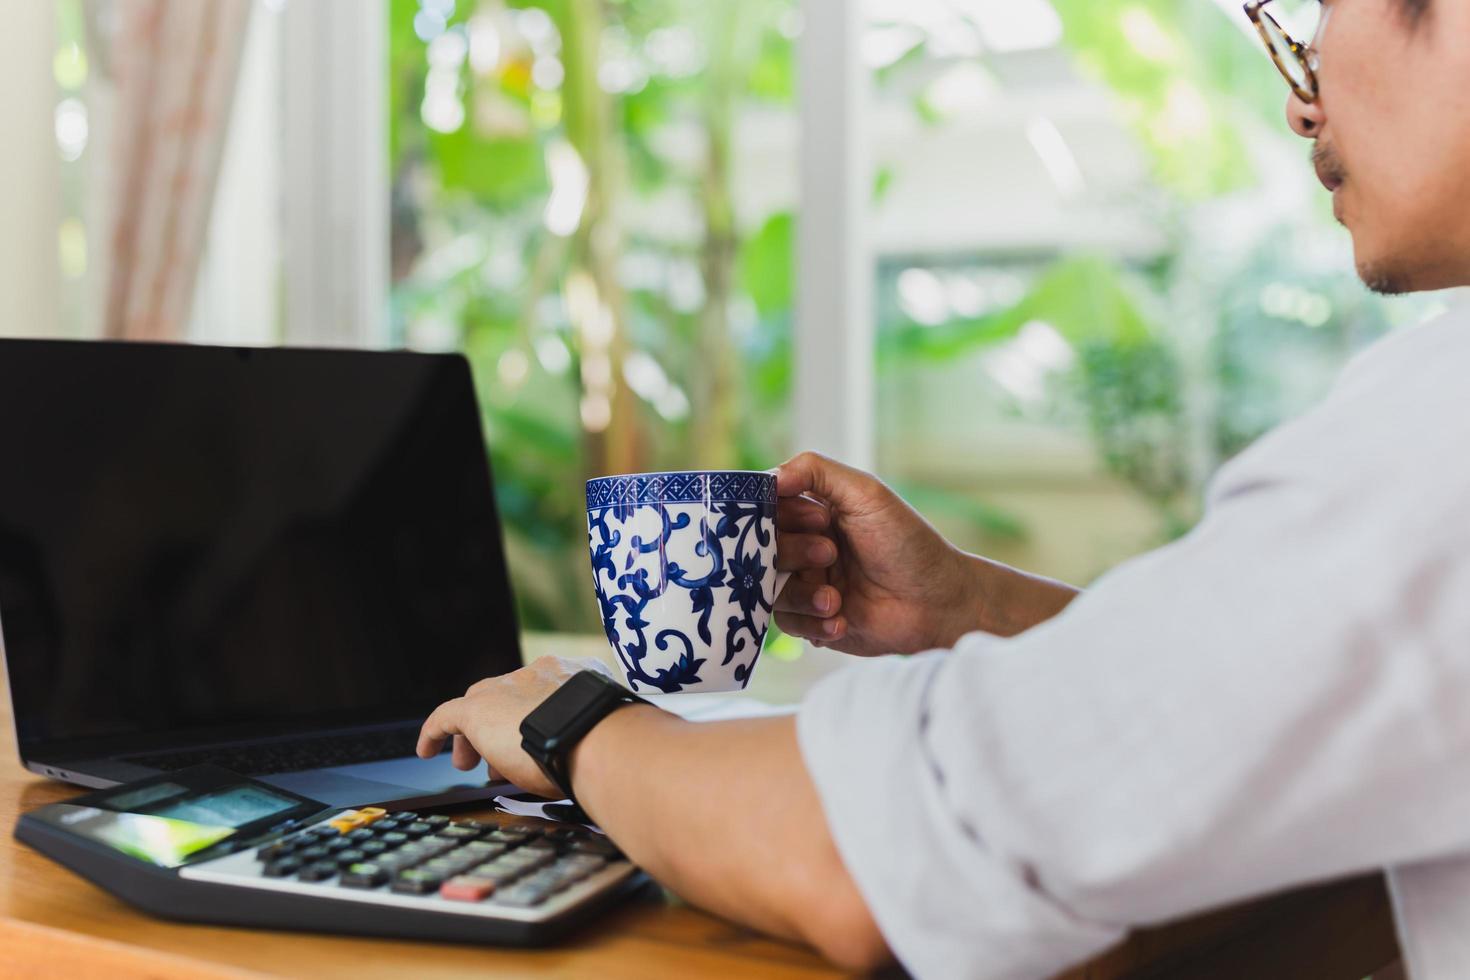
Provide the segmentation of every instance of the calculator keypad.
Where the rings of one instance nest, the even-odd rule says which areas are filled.
[[[581,828],[562,827],[545,830],[523,826],[503,827],[471,820],[452,822],[445,816],[403,812],[378,816],[366,823],[335,820],[330,827],[317,827],[265,845],[255,852],[265,877],[331,884],[333,877],[339,887],[357,890],[382,888],[398,895],[438,896],[454,902],[491,902],[510,907],[531,908],[604,868],[609,862],[624,860],[616,847],[604,837]]]

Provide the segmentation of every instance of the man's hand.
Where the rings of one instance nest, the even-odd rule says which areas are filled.
[[[493,773],[530,792],[558,800],[563,794],[521,748],[520,722],[576,672],[592,669],[607,674],[606,667],[598,661],[543,657],[521,669],[505,675],[484,679],[471,686],[464,696],[440,704],[423,723],[416,751],[421,758],[431,758],[441,750],[445,738],[454,737],[452,760],[455,767],[468,772],[485,759]]]
[[[609,714],[577,744],[569,758],[580,804],[629,858],[685,900],[774,935],[809,942],[841,966],[869,971],[892,959],[881,933],[832,841],[818,794],[800,754],[794,715],[694,724],[653,706],[632,705]],[[529,791],[555,799],[563,795],[522,750],[519,727],[524,718],[580,669],[607,670],[599,661],[544,657],[513,673],[477,682],[463,696],[439,705],[422,726],[417,754],[429,758],[452,736],[455,766],[468,771],[485,758],[494,772]],[[761,800],[759,819],[729,820],[753,800]]]
[[[782,631],[859,656],[908,653],[952,644],[965,632],[979,628],[979,586],[971,563],[902,499],[874,477],[813,453],[802,453],[777,470],[779,541],[777,567],[795,573],[776,603],[776,620]]]
[[[915,652],[954,645],[964,633],[981,630],[1011,636],[1054,615],[1078,593],[1071,587],[958,551],[900,497],[874,477],[813,453],[802,453],[778,468],[778,568],[794,573],[775,604],[776,622],[785,632],[841,651],[865,656]]]

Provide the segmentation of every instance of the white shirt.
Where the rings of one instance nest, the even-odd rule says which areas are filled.
[[[1268,436],[1223,468],[1208,493],[1206,517],[1187,538],[1114,569],[1055,619],[1010,640],[972,633],[953,650],[855,665],[817,684],[798,715],[799,740],[839,849],[894,953],[917,977],[1046,977],[1122,938],[1129,929],[1278,889],[1387,868],[1407,967],[1414,980],[1470,977],[1470,856],[1470,781],[1470,307],[1435,322],[1388,337],[1352,361],[1323,405]]]

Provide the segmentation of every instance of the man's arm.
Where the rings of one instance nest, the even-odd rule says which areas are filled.
[[[971,601],[974,608],[974,625],[972,629],[1004,637],[1015,636],[1055,617],[1081,594],[1081,590],[1061,581],[1025,572],[980,556],[966,555],[974,570],[975,594]],[[958,643],[961,636],[955,636],[939,646],[949,648]]]
[[[853,969],[873,969],[892,958],[832,840],[820,801],[798,750],[794,716],[711,723],[689,723],[656,709],[637,705],[615,712],[596,727],[572,754],[572,776],[579,803],[637,864],[689,902],[765,932],[811,944],[836,964]]]
[[[634,705],[617,710],[597,724],[571,754],[571,781],[579,802],[633,860],[686,900],[765,932],[811,944],[835,962],[851,969],[874,968],[891,956],[833,842],[823,809],[797,746],[794,717],[693,724],[651,706]],[[454,737],[454,765],[468,771],[487,759],[497,774],[530,791],[553,799],[563,796],[520,746],[519,723],[573,674],[595,663],[544,657],[514,673],[477,682],[464,696],[440,705],[424,723],[417,751],[422,758],[436,755],[446,738]]]
[[[876,477],[814,453],[801,453],[778,469],[778,568],[794,574],[775,604],[776,622],[787,633],[842,652],[871,656],[953,647],[963,635],[977,631],[1012,637],[1056,615],[1079,594],[1074,587],[960,551],[948,542],[923,517]]]

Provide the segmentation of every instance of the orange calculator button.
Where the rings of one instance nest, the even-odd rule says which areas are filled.
[[[380,807],[362,807],[356,811],[364,824],[370,824],[387,816],[387,811]]]
[[[366,825],[369,821],[363,817],[359,810],[347,810],[330,820],[330,826],[345,834],[353,830]]]

